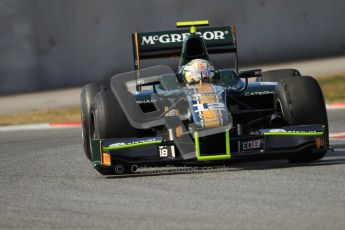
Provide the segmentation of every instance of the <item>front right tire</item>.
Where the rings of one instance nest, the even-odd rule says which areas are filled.
[[[281,110],[283,117],[288,124],[292,126],[314,124],[321,124],[325,126],[326,138],[326,146],[328,146],[328,124],[327,113],[324,98],[320,87],[318,83],[314,78],[306,76],[302,76],[297,78],[288,78],[280,80],[275,92],[275,105],[277,110]],[[308,150],[304,152],[288,156],[288,160],[292,163],[301,163],[310,162],[321,159],[328,150],[322,152],[314,153]]]

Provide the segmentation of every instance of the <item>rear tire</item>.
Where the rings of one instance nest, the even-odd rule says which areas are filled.
[[[92,159],[91,151],[90,146],[90,134],[89,130],[90,122],[91,106],[93,98],[101,89],[101,84],[97,83],[89,83],[82,88],[81,93],[80,99],[81,105],[81,109],[82,131],[82,135],[84,151],[87,158],[91,161]]]
[[[283,79],[290,78],[298,76],[301,76],[300,72],[298,70],[294,69],[278,69],[276,70],[264,71],[262,74],[262,76],[257,78],[256,81],[259,82],[278,82]]]
[[[328,124],[327,113],[323,95],[318,83],[313,77],[302,76],[297,78],[288,78],[280,80],[275,93],[275,104],[277,109],[281,109],[284,118],[289,125],[321,124],[325,126],[326,138],[326,146],[328,146]],[[307,151],[294,155],[289,156],[288,159],[291,163],[301,163],[310,162],[321,159],[327,151],[326,149],[324,152],[318,153],[311,153],[311,151]]]

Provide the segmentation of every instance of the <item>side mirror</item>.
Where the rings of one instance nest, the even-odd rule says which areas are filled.
[[[252,69],[254,70],[250,70],[242,71],[238,73],[238,77],[242,78],[246,78],[261,77],[262,75],[262,70],[260,69]]]
[[[145,86],[151,86],[156,85],[161,83],[161,76],[150,76],[152,77],[141,78],[137,79],[136,84],[136,85],[140,87]]]

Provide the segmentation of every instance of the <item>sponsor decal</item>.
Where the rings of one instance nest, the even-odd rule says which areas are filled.
[[[109,145],[112,147],[123,146],[127,145],[125,144],[127,143],[116,143],[114,144]]]
[[[271,129],[273,130],[269,130],[268,132],[273,133],[285,132],[286,133],[317,133],[318,131],[313,130],[305,131],[293,130],[277,129]]]
[[[312,130],[295,130],[277,129],[270,129],[272,130],[267,130],[263,131],[263,135],[270,136],[276,135],[285,136],[319,136],[324,135],[324,132],[319,130],[320,131]]]
[[[263,143],[261,139],[258,139],[254,140],[246,141],[242,142],[242,150],[245,151],[251,150],[258,149],[262,148],[262,143]]]
[[[144,104],[153,103],[153,101],[151,100],[138,100],[140,101],[135,101],[139,104]]]
[[[176,33],[177,34],[169,34],[155,35],[143,36],[142,35],[140,44],[143,46],[148,45],[154,45],[157,43],[165,44],[169,43],[173,43],[182,42],[191,34],[189,33],[184,33],[180,34]],[[195,33],[205,40],[226,40],[225,35],[229,33],[230,32],[226,30],[226,31],[217,30],[215,31],[211,31],[199,32]]]
[[[243,95],[248,96],[258,96],[269,95],[274,94],[274,91],[259,91],[255,92],[247,92]]]
[[[282,129],[272,129],[267,132],[288,132],[286,130]]]
[[[150,139],[141,140],[130,142],[124,143],[126,142],[115,143],[108,146],[111,147],[125,146],[139,144],[152,142],[159,141],[159,139],[155,138],[148,138]]]
[[[287,133],[317,133],[317,131],[302,131],[290,130],[292,131],[287,131]]]

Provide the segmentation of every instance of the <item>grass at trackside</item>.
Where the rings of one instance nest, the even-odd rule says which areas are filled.
[[[326,101],[328,103],[337,102],[337,101],[341,102],[345,102],[345,73],[344,75],[340,75],[336,76],[328,77],[317,79],[320,85]]]
[[[80,107],[73,107],[71,108],[60,108],[35,111],[6,115],[0,115],[0,126],[6,125],[23,124],[33,123],[56,122],[75,122],[80,121]],[[343,75],[322,78],[318,79],[327,103],[330,103],[338,101],[345,101],[345,74]]]
[[[0,126],[7,125],[25,124],[34,123],[43,123],[47,122],[51,123],[60,122],[76,122],[81,120],[80,115],[80,107],[73,107],[71,108],[60,108],[43,110],[26,112],[7,115],[0,115]]]

